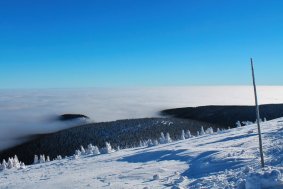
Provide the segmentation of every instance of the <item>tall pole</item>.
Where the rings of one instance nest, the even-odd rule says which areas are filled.
[[[257,121],[258,131],[259,141],[259,145],[261,160],[261,167],[263,168],[265,166],[264,163],[263,151],[262,142],[261,132],[260,123],[260,117],[258,101],[257,96],[257,92],[255,80],[254,67],[252,58],[251,57],[251,62],[252,74],[254,90],[255,99],[256,113]]]

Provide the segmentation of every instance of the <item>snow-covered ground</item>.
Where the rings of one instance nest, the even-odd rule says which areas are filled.
[[[100,188],[111,188],[115,189],[122,188],[136,189],[151,188],[212,188],[216,189],[221,188],[237,188],[244,189],[275,188],[273,189],[283,188],[281,173],[283,169],[283,118],[265,122],[262,125],[265,160],[268,167],[263,170],[260,169],[260,162],[258,148],[257,126],[253,125],[201,136],[151,147],[142,147],[117,151],[110,154],[106,154],[94,156],[82,156],[76,160],[71,157],[46,163],[28,166],[24,169],[11,169],[0,172],[0,188]]]

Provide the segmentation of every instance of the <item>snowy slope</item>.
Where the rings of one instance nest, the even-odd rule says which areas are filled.
[[[0,172],[0,188],[114,188],[128,188],[132,189],[145,188],[235,188],[283,188],[281,177],[281,171],[283,171],[283,118],[271,121],[264,122],[262,126],[265,157],[268,168],[261,171],[259,165],[259,160],[257,130],[256,125],[252,125],[188,139],[160,145],[152,147],[144,147],[121,150],[110,154],[106,154],[95,156],[81,156],[78,160],[71,157],[42,164],[33,165],[21,170],[11,169]],[[157,178],[153,179],[156,174]]]

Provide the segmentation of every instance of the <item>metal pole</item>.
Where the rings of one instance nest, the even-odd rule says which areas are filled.
[[[253,62],[252,57],[251,59],[251,63],[252,73],[253,81],[254,91],[255,99],[256,113],[257,121],[258,131],[259,141],[259,145],[261,160],[261,167],[263,168],[265,166],[264,163],[263,151],[262,142],[261,132],[260,123],[260,117],[258,101],[257,96],[257,91],[256,87],[255,78]]]

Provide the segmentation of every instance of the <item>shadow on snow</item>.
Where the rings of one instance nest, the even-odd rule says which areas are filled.
[[[189,167],[189,169],[182,173],[182,176],[186,176],[190,178],[196,179],[216,173],[224,171],[227,169],[235,169],[240,168],[243,164],[243,159],[237,159],[233,158],[224,160],[215,158],[215,156],[219,151],[209,151],[201,153],[198,156],[194,157],[189,156],[188,150],[181,149],[179,150],[166,150],[146,152],[129,156],[122,158],[117,161],[121,161],[131,163],[144,163],[152,161],[158,161],[156,162],[164,161],[168,161],[172,160],[175,161],[179,161],[187,163]]]

